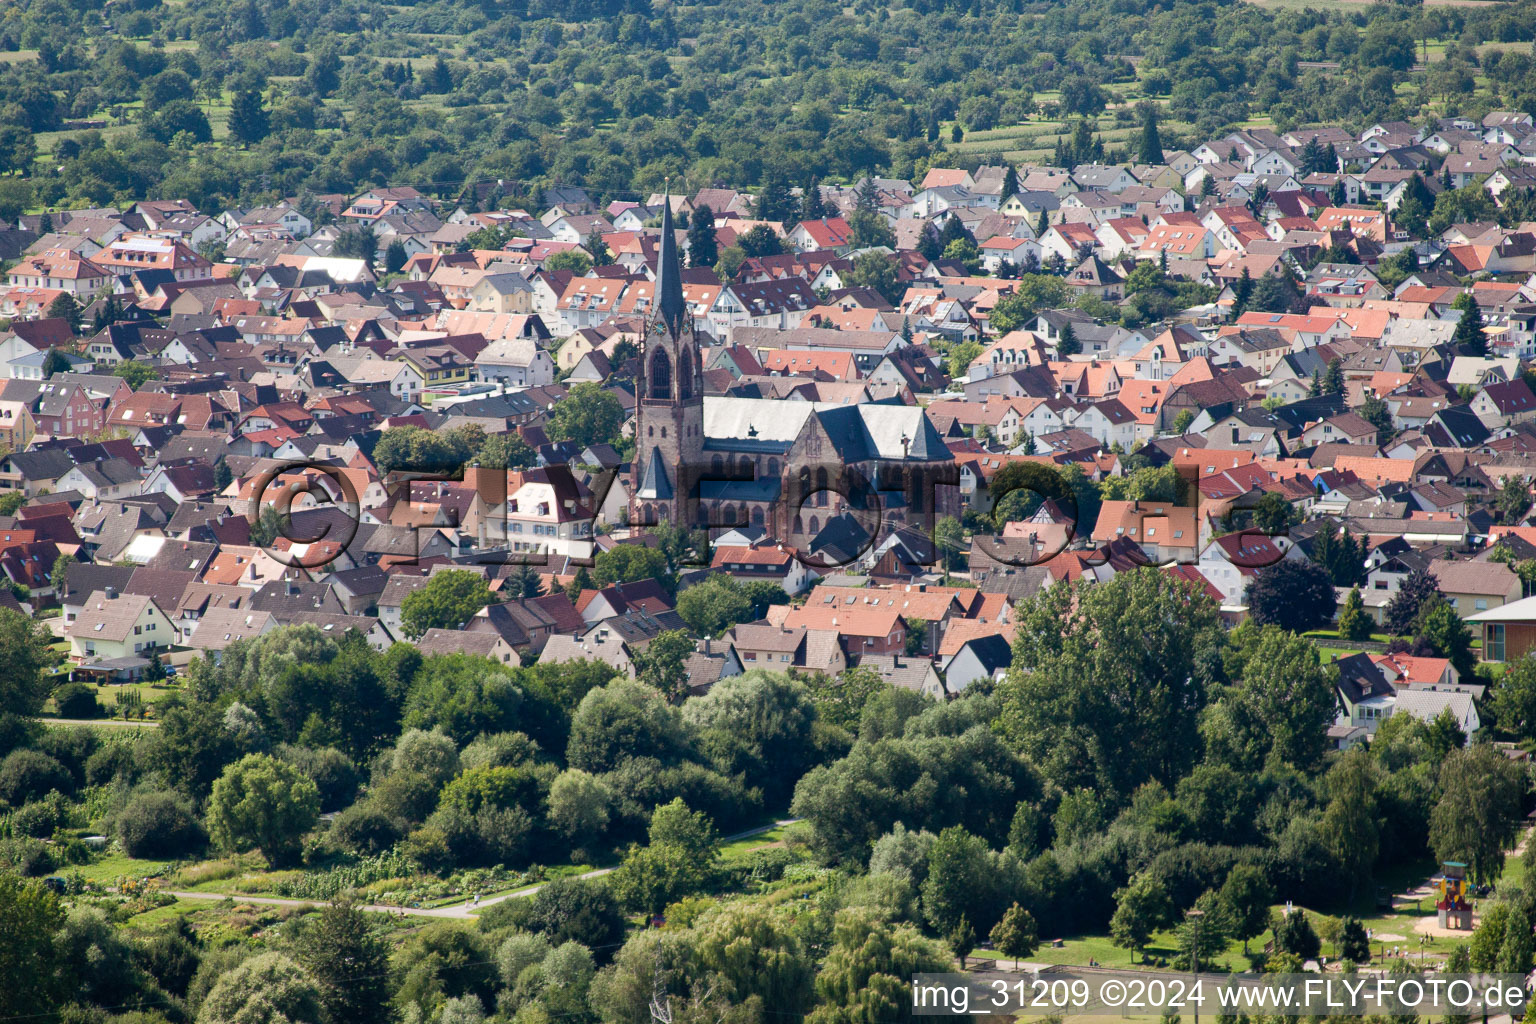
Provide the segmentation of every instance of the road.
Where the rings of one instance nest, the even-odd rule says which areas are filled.
[[[403,916],[466,920],[472,919],[482,910],[508,899],[526,897],[537,893],[546,883],[540,883],[481,900],[477,903],[466,902],[438,908],[417,908],[370,904],[359,907],[365,911]],[[179,891],[166,891],[178,899],[213,901],[230,900],[246,904],[297,907],[315,907],[324,905],[325,901],[249,896],[237,894]],[[783,819],[770,824],[724,837],[721,842],[731,842],[768,832],[802,819]],[[585,880],[600,877],[613,872],[613,867],[592,870],[574,877]]]
[[[124,726],[144,728],[159,728],[160,722],[151,720],[128,720],[108,718],[90,719],[64,719],[49,717],[38,717],[34,720],[44,725],[57,726]]]

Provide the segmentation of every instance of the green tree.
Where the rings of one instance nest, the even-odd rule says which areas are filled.
[[[378,241],[376,233],[372,226],[364,224],[343,229],[338,235],[333,245],[333,251],[336,256],[365,260],[371,265],[377,259]]]
[[[1524,517],[1531,505],[1531,493],[1529,485],[1518,475],[1512,475],[1505,478],[1498,491],[1494,504],[1502,523],[1509,524],[1518,524]]]
[[[198,1011],[197,1024],[318,1024],[326,1024],[327,1018],[319,986],[297,963],[280,953],[268,952],[247,959],[223,974],[209,991]]]
[[[666,556],[662,551],[639,544],[619,544],[595,557],[592,576],[595,582],[603,586],[654,578],[670,577],[670,568]]]
[[[560,774],[550,786],[549,799],[549,822],[575,843],[595,843],[607,827],[617,797],[610,785],[599,776],[577,769],[568,769]]]
[[[1439,796],[1430,818],[1429,843],[1439,861],[1459,861],[1467,864],[1473,882],[1491,882],[1501,875],[1507,848],[1513,845],[1521,818],[1521,802],[1526,788],[1520,768],[1487,743],[1453,750],[1441,766],[1438,782]]]
[[[153,367],[139,361],[130,359],[117,364],[112,371],[113,375],[124,379],[134,391],[140,390],[147,381],[159,378],[159,371]]]
[[[594,382],[583,382],[572,387],[566,397],[554,406],[547,417],[546,432],[552,440],[571,441],[584,447],[597,444],[617,444],[620,439],[620,430],[625,417],[624,410],[617,397]]]
[[[989,324],[996,333],[1003,334],[1021,328],[1041,309],[1065,306],[1070,302],[1069,290],[1062,278],[1047,274],[1023,274],[1013,282],[1013,291],[998,300],[989,317]]]
[[[807,685],[819,717],[832,724],[845,729],[856,729],[865,707],[875,695],[884,691],[887,686],[879,674],[867,666],[854,666],[834,676],[819,673],[811,677]]]
[[[1457,613],[1448,600],[1437,596],[1421,612],[1417,640],[1422,643],[1427,644],[1436,656],[1448,658],[1461,676],[1470,678],[1475,673],[1476,661],[1472,648],[1473,639],[1470,627]]]
[[[997,951],[1017,961],[1033,954],[1039,945],[1038,930],[1033,916],[1015,901],[992,930],[988,937]]]
[[[51,664],[50,641],[46,628],[19,611],[0,609],[0,649],[6,653],[0,661],[0,734],[14,734],[21,720],[39,714],[49,691],[49,686],[43,675],[43,669]]]
[[[719,252],[714,213],[708,205],[700,204],[691,214],[687,237],[688,262],[691,267],[713,267],[719,260]]]
[[[397,238],[390,242],[385,251],[384,266],[386,273],[394,274],[402,271],[408,260],[408,253],[402,241]]]
[[[884,253],[872,251],[859,254],[854,260],[851,269],[844,274],[842,280],[845,287],[866,287],[878,292],[887,302],[898,303],[905,292],[906,285],[898,281],[897,276],[899,268],[895,259]]]
[[[407,596],[401,604],[401,624],[407,636],[415,640],[431,628],[460,629],[481,609],[491,603],[492,596],[483,574],[470,570],[448,570],[433,575],[425,585]]]
[[[752,602],[739,582],[734,577],[723,575],[711,575],[704,581],[681,591],[677,597],[676,610],[694,634],[718,638],[736,624],[754,619]]]
[[[301,840],[318,820],[319,805],[318,790],[314,782],[291,765],[264,754],[250,754],[228,767],[213,786],[208,809],[208,832],[218,846],[238,853],[258,847],[274,867],[286,867],[298,861]]]
[[[252,544],[258,547],[270,547],[277,538],[289,535],[289,516],[282,513],[273,505],[267,504],[262,506],[256,521],[250,525],[250,536]]]
[[[679,702],[687,695],[690,683],[686,669],[687,659],[694,653],[695,643],[685,630],[667,630],[660,633],[635,655],[638,679],[665,695],[674,702]]]
[[[965,536],[964,529],[960,522],[952,516],[944,516],[939,518],[935,524],[935,542],[946,571],[962,569],[966,561]]]
[[[875,1021],[907,1024],[915,1019],[910,989],[913,974],[949,970],[951,962],[941,947],[909,925],[893,923],[867,908],[850,908],[838,912],[833,922],[831,947],[816,977],[816,990],[822,1004],[808,1017],[809,1024],[857,1024]]]
[[[766,908],[740,905],[726,908],[695,930],[693,947],[699,963],[725,1000],[735,1006],[755,1000],[781,1014],[797,1015],[809,1008],[814,995],[815,964],[795,930]]]
[[[389,959],[389,946],[371,928],[367,914],[346,898],[324,906],[317,915],[305,922],[294,942],[297,959],[317,985],[321,1004],[332,1021],[349,1021],[361,1024],[385,1024],[392,1019]]]
[[[1081,345],[1077,338],[1075,329],[1069,321],[1061,330],[1056,347],[1058,357],[1064,358],[1081,353]]]
[[[1379,849],[1380,825],[1373,765],[1367,752],[1358,748],[1348,752],[1333,765],[1325,780],[1329,801],[1322,816],[1325,841],[1348,879],[1351,897],[1360,879],[1368,878]]]
[[[1284,629],[1300,632],[1323,627],[1332,622],[1337,604],[1332,577],[1327,569],[1311,561],[1286,558],[1259,570],[1248,585],[1246,596],[1251,620],[1261,625],[1276,625]]]
[[[1367,932],[1362,922],[1356,917],[1348,916],[1343,919],[1340,930],[1338,944],[1338,952],[1341,957],[1356,963],[1365,963],[1371,959],[1370,946]]]
[[[551,272],[557,272],[568,269],[574,276],[581,277],[586,275],[593,267],[592,260],[586,253],[575,249],[571,249],[553,253],[544,260],[544,270]]]
[[[1524,976],[1529,974],[1533,965],[1533,942],[1531,921],[1523,908],[1517,904],[1511,908],[1505,930],[1504,940],[1501,945],[1495,967],[1496,972]]]
[[[1338,622],[1340,636],[1345,639],[1357,641],[1370,639],[1376,627],[1374,620],[1366,613],[1360,588],[1357,584],[1350,591],[1341,610]]]
[[[701,862],[678,844],[653,842],[646,846],[632,846],[610,880],[614,893],[625,905],[649,915],[662,913],[669,905],[684,897],[704,890],[714,878],[714,865],[712,861]]]
[[[884,216],[877,212],[859,209],[852,212],[848,218],[850,244],[857,249],[880,247],[894,248],[895,243],[894,231]]]
[[[1536,655],[1528,654],[1506,666],[1506,671],[1487,696],[1499,733],[1518,742],[1536,737]]]
[[[82,318],[82,311],[80,305],[72,294],[68,292],[62,292],[51,302],[46,311],[46,317],[54,319],[62,319],[68,322],[72,330],[78,331]]]
[[[1127,796],[1144,782],[1155,779],[1171,785],[1195,763],[1199,746],[1197,719],[1209,696],[1208,658],[1221,644],[1223,633],[1214,601],[1157,569],[1147,566],[1089,586],[1074,584],[1054,586],[1019,606],[1012,670],[1000,687],[999,729],[1064,789],[1095,788]]]
[[[1378,447],[1386,447],[1396,434],[1396,429],[1392,421],[1390,410],[1385,401],[1378,396],[1372,394],[1367,396],[1358,411],[1360,416],[1375,427],[1377,431],[1375,440]]]
[[[254,89],[247,89],[235,93],[231,105],[228,121],[230,135],[244,147],[261,142],[271,131],[270,116],[260,92]]]
[[[1140,953],[1153,933],[1168,922],[1171,906],[1162,882],[1144,871],[1115,893],[1116,907],[1110,922],[1110,931],[1113,943],[1119,947],[1131,950],[1133,954]]]
[[[63,974],[61,958],[57,954],[56,937],[65,920],[65,914],[56,895],[37,880],[27,881],[11,873],[0,874],[0,919],[5,925],[0,931],[0,969],[7,983],[0,987],[0,1015],[10,1018],[45,1018],[54,1014],[66,998],[69,981]]]
[[[1299,907],[1281,915],[1275,929],[1275,945],[1281,951],[1295,955],[1303,961],[1316,958],[1321,952],[1321,943],[1306,912]]]
[[[1220,891],[1219,895],[1226,918],[1232,924],[1232,934],[1243,942],[1246,955],[1249,941],[1266,931],[1269,923],[1269,908],[1274,899],[1274,892],[1261,869],[1251,864],[1239,864],[1230,871]]]
[[[1435,600],[1444,600],[1444,596],[1439,592],[1437,579],[1422,568],[1415,568],[1404,577],[1397,592],[1384,610],[1384,621],[1387,633],[1400,636],[1409,635],[1415,630],[1424,610],[1432,605]]]
[[[1164,160],[1163,149],[1158,129],[1156,104],[1151,103],[1144,104],[1139,150],[1139,163],[1151,165],[1161,165]]]

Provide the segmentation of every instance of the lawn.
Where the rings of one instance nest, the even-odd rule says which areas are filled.
[[[70,874],[77,870],[88,881],[113,885],[120,877],[143,877],[157,875],[169,868],[174,861],[137,859],[119,852],[112,852],[86,865],[61,870],[60,874]]]
[[[726,863],[743,860],[753,851],[782,842],[789,826],[780,826],[760,834],[739,839],[721,846],[720,850],[721,860]]]

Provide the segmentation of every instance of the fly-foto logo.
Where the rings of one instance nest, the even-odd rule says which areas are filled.
[[[1096,484],[1059,466],[1029,461],[1022,472],[1000,473],[990,488],[982,480],[968,501],[972,515],[962,514],[961,474],[954,462],[802,460],[772,475],[750,460],[702,460],[673,467],[676,490],[671,503],[623,502],[614,490],[626,476],[618,467],[578,472],[565,465],[512,469],[479,466],[394,468],[380,481],[373,503],[365,502],[356,481],[363,474],[324,462],[293,462],[270,468],[253,481],[248,512],[255,542],[283,566],[322,570],[346,554],[353,565],[387,557],[391,565],[413,564],[437,555],[478,564],[591,567],[600,525],[643,531],[665,523],[694,531],[683,564],[709,565],[713,540],[729,531],[757,531],[818,573],[864,563],[899,541],[904,562],[917,567],[936,566],[954,554],[938,526],[945,517],[966,518],[975,548],[986,562],[1013,569],[1041,565],[1071,551],[1085,567],[1122,562],[1159,566],[1197,562],[1207,540],[1220,541],[1223,561],[1239,570],[1258,570],[1285,558],[1284,525],[1265,530],[1253,525],[1261,493],[1205,501],[1197,477],[1182,477],[1183,501],[1103,502],[1114,517],[1092,510],[1100,501]],[[358,529],[364,513],[383,516],[364,544]],[[604,509],[620,510],[605,522]]]

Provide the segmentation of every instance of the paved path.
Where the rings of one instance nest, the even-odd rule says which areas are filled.
[[[438,908],[417,908],[370,904],[359,907],[365,911],[396,915],[451,919],[472,919],[482,910],[508,899],[526,897],[537,893],[546,883],[539,883],[485,899],[477,903],[464,902]],[[167,891],[169,895],[179,899],[213,901],[229,900],[245,904],[299,907],[316,907],[326,904],[325,900],[310,900],[249,896],[239,894],[183,891]],[[786,819],[721,838],[723,842],[730,842],[768,832],[802,819]],[[591,870],[575,877],[585,880],[610,874],[615,868],[608,867]]]

